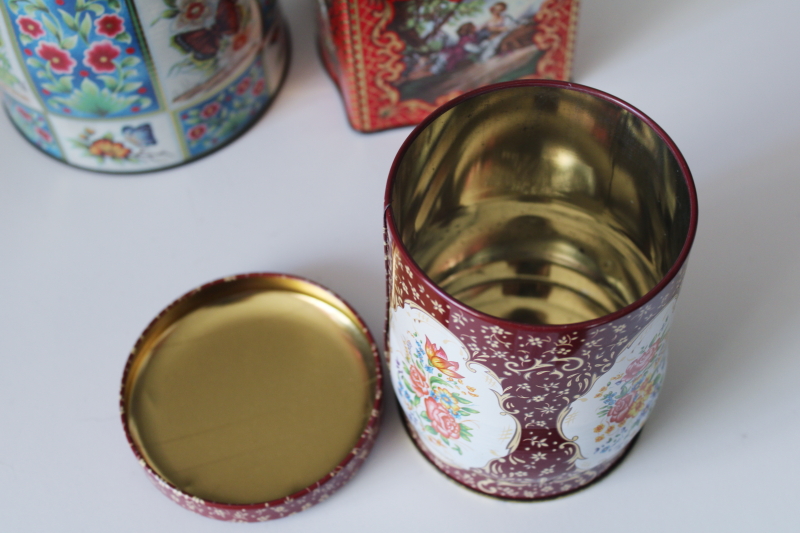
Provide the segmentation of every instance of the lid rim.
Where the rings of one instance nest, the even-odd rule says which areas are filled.
[[[217,279],[190,290],[170,303],[149,323],[137,340],[127,359],[123,373],[119,400],[120,416],[126,439],[137,460],[151,480],[162,493],[181,497],[171,499],[183,507],[203,515],[222,520],[261,521],[292,514],[322,501],[324,493],[332,483],[340,481],[342,486],[359,469],[373,446],[379,432],[382,413],[383,379],[380,355],[376,342],[363,319],[347,302],[332,290],[304,277],[281,273],[259,272],[235,275]],[[367,421],[356,442],[347,454],[333,469],[313,483],[295,492],[276,499],[252,503],[226,503],[195,496],[178,487],[158,472],[150,463],[134,439],[128,418],[126,395],[130,394],[128,384],[136,360],[144,343],[168,313],[176,307],[199,293],[222,284],[254,278],[294,280],[314,286],[331,296],[345,307],[352,315],[370,347],[375,368],[371,410]],[[278,512],[277,516],[265,517],[240,516],[232,517],[218,516],[219,511],[238,513],[277,508],[304,498],[311,499],[300,508]],[[341,486],[335,486],[330,489],[331,494]],[[314,495],[316,491],[320,493],[315,501]],[[193,503],[186,506],[183,501]],[[202,509],[210,511],[207,515]]]

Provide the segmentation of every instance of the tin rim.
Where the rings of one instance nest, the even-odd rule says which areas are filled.
[[[613,312],[591,320],[564,324],[536,325],[514,322],[515,327],[531,332],[563,332],[576,329],[585,329],[609,323],[627,315],[645,305],[662,291],[677,276],[687,259],[695,238],[698,218],[698,206],[695,184],[688,165],[678,147],[665,131],[653,120],[637,108],[619,98],[594,88],[574,83],[554,80],[531,80],[526,79],[506,82],[485,86],[462,95],[441,106],[415,127],[406,139],[395,157],[390,170],[384,195],[384,218],[387,229],[398,243],[396,248],[417,276],[427,281],[435,292],[453,306],[476,316],[487,322],[503,324],[511,321],[487,314],[463,303],[442,290],[424,271],[409,254],[399,235],[395,222],[392,207],[392,194],[399,167],[409,148],[425,129],[446,112],[462,103],[487,93],[521,87],[548,87],[584,93],[607,102],[631,113],[653,130],[666,145],[675,158],[682,173],[688,190],[690,213],[687,234],[680,252],[671,267],[653,288],[633,302]],[[387,304],[387,317],[390,308]]]
[[[308,495],[332,481],[354,460],[361,454],[371,449],[379,426],[381,416],[383,379],[380,355],[374,339],[361,316],[340,296],[326,287],[303,277],[286,274],[266,272],[237,275],[218,279],[198,287],[182,295],[167,306],[151,321],[137,340],[127,360],[123,373],[119,399],[120,415],[126,439],[137,460],[151,478],[174,493],[207,507],[231,511],[244,511],[257,510],[281,505]],[[371,413],[356,443],[344,459],[319,480],[296,492],[274,500],[245,504],[231,504],[198,497],[181,489],[161,475],[149,462],[134,439],[128,422],[126,395],[128,391],[128,382],[134,363],[139,355],[139,350],[155,328],[168,312],[197,294],[210,288],[234,281],[254,278],[277,279],[288,279],[311,285],[333,297],[352,313],[355,320],[370,347],[375,368],[375,381]]]

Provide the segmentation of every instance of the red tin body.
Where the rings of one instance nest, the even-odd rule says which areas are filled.
[[[438,107],[459,95],[484,85],[516,79],[531,78],[569,80],[579,0],[508,0],[504,2],[485,0],[320,0],[320,52],[326,68],[341,92],[350,123],[357,131],[370,132],[417,124]]]

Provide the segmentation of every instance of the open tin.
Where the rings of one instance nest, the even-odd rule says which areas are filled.
[[[218,280],[191,291],[171,304],[150,324],[135,345],[124,369],[120,402],[123,427],[136,457],[159,490],[183,507],[208,517],[232,521],[264,521],[293,514],[324,500],[348,481],[363,463],[376,438],[380,416],[382,375],[377,346],[361,318],[334,293],[308,280],[288,275],[267,273],[242,275]]]
[[[386,361],[408,430],[421,452],[448,477],[480,493],[512,500],[540,500],[568,494],[597,481],[622,460],[649,416],[664,382],[668,357],[667,338],[697,228],[698,202],[691,171],[673,140],[645,114],[618,98],[586,86],[547,80],[518,80],[478,89],[441,107],[412,132],[395,159],[387,185],[384,214],[389,298],[387,313]]]

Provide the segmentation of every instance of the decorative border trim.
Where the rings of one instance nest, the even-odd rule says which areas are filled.
[[[144,34],[139,13],[133,0],[123,0],[131,14],[132,24],[142,52],[142,56],[148,72],[158,104],[158,110],[169,110],[163,88],[157,73],[152,57],[149,45]]]
[[[395,14],[394,0],[333,0],[329,9],[330,31],[336,47],[334,52],[343,68],[341,73],[334,73],[322,54],[326,69],[334,82],[340,89],[351,126],[360,132],[372,132],[416,124],[440,106],[461,95],[462,91],[454,91],[438,96],[433,103],[418,99],[401,100],[400,91],[390,84],[399,78],[405,68],[402,55],[406,43],[394,32],[387,29]],[[534,38],[543,41],[554,36],[560,42],[554,47],[550,46],[535,73],[521,79],[568,79],[570,74],[580,0],[549,0],[554,3],[549,12],[536,14],[537,19],[553,12],[568,17],[566,21],[550,20],[545,26],[546,34],[538,30]],[[548,71],[547,64],[555,64]]]

